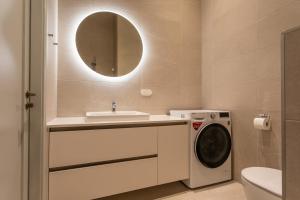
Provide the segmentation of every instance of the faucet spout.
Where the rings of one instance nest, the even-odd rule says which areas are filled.
[[[115,101],[112,101],[112,112],[116,112],[117,105]]]

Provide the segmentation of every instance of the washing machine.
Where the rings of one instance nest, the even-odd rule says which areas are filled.
[[[182,181],[190,188],[197,188],[232,180],[232,166],[231,151],[232,147],[231,132],[231,120],[229,111],[201,110],[171,110],[169,115],[183,118],[190,119],[190,149],[189,168],[190,170],[189,179]]]

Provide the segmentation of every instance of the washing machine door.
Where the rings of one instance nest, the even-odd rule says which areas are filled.
[[[231,148],[231,137],[229,131],[223,125],[215,123],[211,124],[210,124],[205,127],[199,132],[195,141],[195,152],[196,156],[201,163],[205,166],[209,168],[216,168],[222,165],[228,158],[230,154]]]

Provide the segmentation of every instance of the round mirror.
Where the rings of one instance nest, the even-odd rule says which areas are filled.
[[[117,14],[109,12],[99,12],[88,16],[80,24],[76,33],[76,44],[79,55],[87,66],[96,72],[105,76],[116,77],[124,76],[134,70],[138,65],[141,59],[143,52],[142,40],[135,26],[123,17]]]

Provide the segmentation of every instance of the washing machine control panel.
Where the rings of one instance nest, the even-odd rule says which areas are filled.
[[[211,119],[215,119],[216,118],[216,114],[215,113],[211,113],[210,116]]]
[[[202,113],[192,113],[191,115],[191,119],[196,119],[196,120],[200,119],[213,120],[225,120],[230,119],[230,112],[204,112]]]
[[[220,112],[219,115],[220,118],[229,118],[230,117],[229,112]]]

